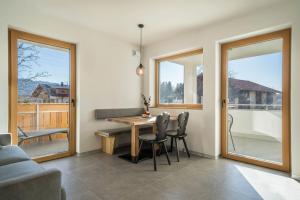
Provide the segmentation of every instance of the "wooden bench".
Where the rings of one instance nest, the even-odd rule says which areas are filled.
[[[123,134],[130,134],[131,132],[131,127],[124,127],[120,128],[116,128],[101,130],[96,131],[95,134],[96,135],[101,137],[101,143],[102,151],[111,155],[114,153],[115,146],[116,142],[116,136]],[[96,109],[95,112],[95,119],[98,120],[103,120],[108,118],[121,117],[138,116],[143,114],[145,109],[141,108],[122,108],[120,109]],[[152,126],[145,126],[140,128],[140,134],[147,133],[151,131],[152,131]]]
[[[99,130],[95,132],[95,136],[96,135],[101,137],[101,143],[102,151],[108,154],[112,155],[114,152],[114,151],[116,144],[116,138],[118,135],[125,134],[130,134],[131,132],[131,127],[123,127],[121,128],[116,128],[103,130]],[[148,127],[141,127],[140,129],[140,133],[142,134],[144,133],[148,133],[153,130],[151,126],[146,126]]]

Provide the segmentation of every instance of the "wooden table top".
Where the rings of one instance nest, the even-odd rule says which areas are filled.
[[[133,116],[131,117],[127,117],[111,118],[106,119],[109,121],[121,123],[128,124],[132,126],[137,126],[141,125],[154,124],[156,121],[156,116],[153,116],[148,118],[144,118],[141,116]],[[171,116],[170,118],[170,122],[171,121],[177,120],[177,117]]]

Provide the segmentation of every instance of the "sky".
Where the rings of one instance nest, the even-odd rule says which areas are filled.
[[[282,91],[282,55],[280,51],[279,53],[275,53],[239,59],[229,61],[229,70],[233,75],[234,78],[251,81],[277,90]],[[55,48],[43,45],[37,45],[39,59],[37,60],[37,64],[32,63],[32,69],[33,73],[38,72],[46,72],[51,76],[35,79],[41,81],[46,81],[56,83],[64,82],[65,84],[69,84],[69,51],[67,50]],[[184,82],[184,66],[182,65],[166,61],[160,63],[160,82],[171,81],[173,85]],[[19,73],[19,78],[26,78],[28,75],[28,71]],[[26,43],[26,45],[32,45],[32,43]]]
[[[159,72],[160,78],[160,82],[166,82],[171,81],[172,85],[174,86],[178,83],[183,83],[184,81],[184,66],[179,64],[167,61],[162,61],[164,62],[160,62],[160,74]]]
[[[35,60],[37,64],[33,63],[32,62],[31,69],[33,75],[37,72],[47,72],[50,76],[38,78],[34,80],[39,81],[46,81],[55,83],[59,83],[64,82],[64,84],[69,84],[69,50],[61,49],[53,47],[51,47],[43,45],[36,45],[36,48],[38,53],[39,59]],[[19,73],[19,78],[24,78],[28,77],[28,70]],[[25,45],[32,45],[32,43],[29,43],[25,42]],[[25,41],[20,41],[23,42]]]
[[[277,90],[282,92],[282,52],[267,54],[258,56],[243,58],[229,61],[228,70],[232,73],[234,78],[244,80],[248,80]],[[184,79],[183,72],[184,74],[184,66],[174,63],[168,61],[160,62],[160,82],[171,81],[174,86],[178,83],[183,83]]]
[[[183,65],[167,61],[162,61],[164,62],[160,62],[160,74],[159,72],[160,78],[160,82],[166,82],[171,81],[172,85],[175,86],[176,86],[177,83],[183,83],[184,81],[184,67]],[[200,65],[198,66],[197,67],[197,74],[202,73],[203,73],[203,67],[204,66]]]
[[[248,80],[277,90],[282,92],[282,55],[280,51],[279,53],[275,53],[245,58],[229,61],[228,70],[233,74],[233,78],[244,80]]]

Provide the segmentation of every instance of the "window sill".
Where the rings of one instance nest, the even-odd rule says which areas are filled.
[[[157,105],[154,107],[152,108],[165,109],[183,109],[198,110],[203,110],[203,105],[201,104],[194,104],[178,105],[170,104],[166,105],[161,104]]]

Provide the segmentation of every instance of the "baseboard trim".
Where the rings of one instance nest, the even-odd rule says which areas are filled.
[[[97,153],[102,152],[102,149],[95,149],[97,150],[93,150],[80,153],[76,153],[76,155],[74,155],[80,157],[81,156],[85,156]]]
[[[219,159],[219,156],[215,156],[207,154],[194,151],[190,151],[191,154],[193,155],[202,157],[217,160],[215,159]]]
[[[292,178],[298,181],[300,181],[300,176],[297,175],[293,175],[292,173],[291,178]]]
[[[210,159],[214,159],[215,160],[220,158],[220,156],[215,156],[207,154],[194,151],[189,150],[190,154],[196,156],[202,157]],[[85,156],[97,153],[102,152],[102,151],[101,147],[100,149],[93,150],[80,153],[76,153],[75,156],[81,157],[79,156]],[[125,143],[126,144],[123,144],[117,147],[118,148],[126,147],[129,145]],[[184,152],[185,154],[185,151],[183,148],[181,152]],[[300,177],[298,177],[299,179],[300,181]]]

